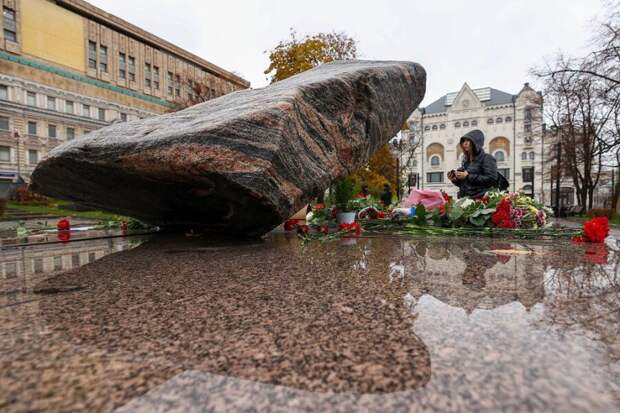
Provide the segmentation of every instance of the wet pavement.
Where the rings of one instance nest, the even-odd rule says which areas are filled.
[[[482,411],[607,412],[620,410],[620,255],[616,239],[600,245],[573,244],[568,241],[501,241],[490,239],[381,237],[302,243],[297,237],[274,233],[265,242],[237,243],[158,235],[145,242],[140,238],[83,241],[66,244],[13,248],[0,253],[0,410],[5,411],[365,411]]]

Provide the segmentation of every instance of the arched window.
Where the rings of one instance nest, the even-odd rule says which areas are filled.
[[[412,162],[412,167],[415,168],[417,167],[417,161],[415,158]]]
[[[495,121],[491,118],[490,117],[487,121],[488,124],[493,124],[494,122]]]
[[[526,152],[522,152],[521,157],[522,160],[527,160],[527,156],[528,156]]]
[[[431,166],[439,166],[441,162],[441,160],[439,156],[437,155],[433,155],[430,160]]]
[[[505,116],[505,122],[510,122],[512,121],[512,117],[511,116],[507,116],[506,118]]]
[[[473,120],[471,123],[471,126],[477,126],[478,123],[477,120]]]
[[[438,126],[437,125],[433,125],[432,128],[432,130],[437,130],[438,128]]]
[[[442,130],[446,128],[446,125],[442,123],[441,125],[440,123],[440,129],[442,129]]]
[[[529,154],[529,159],[533,161],[535,158],[535,154],[532,150]]]
[[[457,121],[456,123],[455,121],[454,127],[457,128],[461,127],[461,123]]]
[[[501,117],[497,117],[495,121],[497,123],[501,123],[503,122],[503,118]]]
[[[463,123],[463,127],[467,127],[469,126],[469,122],[468,121],[464,121]]]
[[[505,160],[505,155],[503,151],[499,150],[493,154],[493,155],[498,162],[504,162]]]

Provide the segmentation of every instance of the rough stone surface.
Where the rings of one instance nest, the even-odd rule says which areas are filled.
[[[425,71],[420,65],[409,62],[347,61],[327,64],[262,89],[239,91],[178,112],[110,126],[91,133],[86,138],[68,142],[54,149],[33,172],[31,188],[39,193],[134,217],[164,227],[196,227],[209,231],[224,231],[235,234],[261,235],[289,217],[309,199],[325,189],[331,181],[363,165],[372,153],[396,134],[406,119],[422,100],[425,90]]]

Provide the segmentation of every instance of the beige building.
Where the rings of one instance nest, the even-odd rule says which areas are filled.
[[[173,101],[186,98],[191,95],[193,82],[199,82],[207,86],[211,97],[217,97],[233,91],[248,88],[250,84],[246,80],[90,4],[81,0],[0,0],[4,12],[0,21],[0,183],[28,181],[30,174],[39,160],[52,148],[67,140],[78,139],[93,130],[117,121],[127,121],[163,113],[170,108]]]
[[[550,203],[548,183],[544,184],[544,145],[542,115],[542,96],[526,83],[517,94],[512,94],[488,87],[473,90],[465,83],[459,91],[446,94],[426,107],[417,109],[410,117],[407,122],[409,129],[403,132],[403,145],[406,151],[407,145],[418,145],[413,157],[401,160],[405,165],[402,181],[406,191],[412,187],[442,190],[452,195],[456,195],[457,189],[447,178],[447,173],[461,165],[460,137],[469,131],[476,129],[481,130],[485,136],[485,151],[495,156],[499,170],[510,182],[509,190],[522,192],[532,195],[543,202]]]

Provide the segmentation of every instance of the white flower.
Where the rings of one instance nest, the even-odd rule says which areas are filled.
[[[469,206],[475,203],[474,201],[469,198],[460,198],[462,199],[458,199],[455,203],[455,205],[463,209],[465,209]]]

